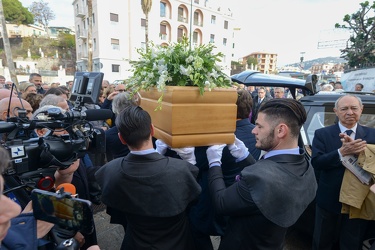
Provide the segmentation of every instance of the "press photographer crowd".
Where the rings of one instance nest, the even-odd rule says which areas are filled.
[[[155,129],[150,114],[140,106],[140,96],[127,90],[125,84],[110,85],[101,72],[77,72],[73,81],[63,86],[55,85],[47,90],[39,74],[32,73],[28,82],[21,83],[18,88],[14,83],[0,89],[0,131],[2,138],[0,153],[0,187],[2,192],[0,202],[0,233],[1,249],[100,249],[93,217],[93,204],[104,204],[111,223],[123,225],[125,233],[121,246],[115,246],[111,249],[181,249],[214,250],[210,236],[221,236],[219,249],[283,249],[288,228],[292,226],[315,198],[317,186],[314,170],[298,145],[299,132],[306,119],[306,111],[300,102],[292,98],[274,98],[265,102],[257,108],[255,124],[251,123],[250,116],[253,104],[251,93],[245,88],[237,88],[236,114],[234,143],[205,146],[173,147],[162,140],[154,137]],[[0,84],[5,85],[5,80],[0,76]],[[346,140],[350,140],[348,136],[342,136]]]

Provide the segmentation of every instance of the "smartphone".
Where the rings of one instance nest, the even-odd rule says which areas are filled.
[[[79,231],[85,233],[91,233],[93,230],[93,220],[92,205],[90,201],[77,198],[73,198],[62,194],[46,191],[38,189],[34,189],[31,194],[34,216],[36,219],[46,221],[57,225],[65,229]]]

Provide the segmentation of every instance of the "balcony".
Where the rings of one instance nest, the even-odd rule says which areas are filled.
[[[78,55],[78,60],[88,60],[88,56],[87,53],[81,52],[79,52]]]
[[[160,32],[159,36],[161,40],[166,41],[167,39],[167,34],[161,34]]]
[[[193,24],[196,26],[204,27],[203,26],[203,22],[197,21],[199,20],[194,20]]]
[[[83,31],[84,32],[79,32],[78,37],[83,40],[86,40],[87,38],[87,32]]]
[[[76,14],[76,17],[84,18],[86,15],[82,10],[78,10]]]
[[[181,15],[178,16],[178,21],[181,22],[187,23],[187,18]]]

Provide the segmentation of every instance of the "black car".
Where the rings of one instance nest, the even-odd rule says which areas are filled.
[[[299,99],[305,108],[307,115],[307,119],[301,130],[300,139],[300,147],[304,148],[306,152],[306,158],[310,161],[312,152],[311,147],[315,130],[324,127],[332,125],[337,122],[337,118],[333,110],[336,100],[341,96],[347,94],[352,94],[360,97],[364,106],[364,108],[359,124],[375,128],[375,94],[371,92],[327,92],[317,92],[317,75],[311,75],[305,80],[291,78],[272,75],[266,75],[256,71],[245,71],[231,77],[232,81],[249,86],[282,87],[288,87],[292,94],[297,89],[301,89],[305,96]],[[315,208],[314,200],[305,211],[297,222],[290,230],[297,230],[312,238],[314,224]],[[375,239],[375,228],[368,232],[368,236],[363,249],[368,249]]]

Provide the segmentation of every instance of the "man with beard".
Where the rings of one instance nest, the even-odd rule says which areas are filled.
[[[42,76],[40,74],[36,73],[31,73],[29,77],[29,82],[34,84],[36,88],[37,92],[37,93],[42,94],[44,94],[46,92],[42,87]]]
[[[238,163],[247,165],[242,171],[234,184],[226,188],[221,168],[221,162],[222,150],[225,145],[217,145],[207,148],[207,158],[209,162],[209,186],[216,212],[230,217],[225,234],[222,238],[219,249],[283,249],[284,241],[288,227],[294,224],[315,196],[317,186],[313,169],[305,158],[303,150],[297,146],[300,128],[306,120],[306,113],[303,105],[294,99],[283,99],[273,99],[266,102],[260,107],[256,122],[256,126],[252,131],[256,138],[256,147],[267,152],[262,159],[251,165],[254,162],[245,145],[240,140],[236,139],[234,144],[228,146],[231,153],[237,159]]]

